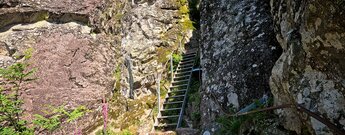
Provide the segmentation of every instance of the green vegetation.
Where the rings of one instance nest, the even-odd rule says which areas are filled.
[[[48,117],[47,118],[41,115],[36,114],[34,115],[35,119],[34,121],[33,119],[33,123],[38,127],[36,128],[44,129],[42,130],[46,129],[50,131],[53,131],[58,128],[61,123],[60,118],[62,116],[58,115],[55,115]]]
[[[34,50],[31,47],[24,52],[24,62],[19,62],[12,65],[7,68],[0,68],[0,76],[2,80],[0,88],[0,135],[33,135],[35,130],[37,131],[41,131],[45,130],[52,131],[58,128],[61,123],[62,119],[67,119],[67,122],[73,122],[79,118],[88,110],[83,106],[78,107],[71,111],[66,111],[63,106],[53,110],[47,117],[37,114],[34,115],[35,119],[31,123],[26,121],[21,118],[23,111],[21,108],[23,102],[20,98],[23,91],[22,84],[35,80],[33,75],[37,69],[28,69],[30,64],[26,62],[29,58],[30,59]],[[30,123],[34,125],[34,128],[29,127]]]
[[[219,135],[222,134],[238,134],[239,132],[239,131],[241,124],[243,124],[246,119],[247,121],[247,118],[241,117],[221,117],[217,119],[217,122],[221,124],[222,126],[222,127],[218,133]]]
[[[169,57],[168,57],[172,51],[171,49],[163,47],[161,47],[157,49],[157,59],[159,63],[164,63],[168,61],[169,59]]]
[[[108,34],[111,34],[116,35],[120,34],[122,25],[121,25],[122,23],[121,22],[124,15],[122,12],[123,11],[126,4],[119,0],[111,0],[110,4],[105,5],[104,9],[102,10],[103,12],[98,14],[99,19],[102,26],[97,29],[96,32],[100,32],[102,31]]]
[[[96,135],[134,135],[127,129],[124,130],[120,132],[117,132],[117,133],[110,130],[105,131],[108,133],[104,134],[103,131],[104,130],[98,130],[96,133]]]
[[[120,94],[120,92],[116,92],[113,96],[109,102],[109,116],[107,132],[110,135],[127,135],[136,134],[138,130],[142,126],[148,126],[144,124],[149,122],[152,121],[152,117],[147,116],[147,118],[144,117],[146,113],[145,111],[150,109],[154,109],[156,101],[156,96],[152,95],[137,99],[134,100],[128,99]],[[104,129],[100,129],[100,130],[95,133],[101,135]],[[98,123],[101,125],[102,123],[103,122]]]
[[[31,122],[35,125],[35,130],[38,131],[42,131],[47,130],[51,132],[59,128],[61,123],[65,121],[65,122],[70,123],[74,122],[81,117],[87,112],[89,112],[89,110],[84,106],[80,106],[76,108],[69,111],[67,111],[64,107],[64,105],[60,106],[55,108],[54,107],[50,107],[51,110],[49,111],[45,111],[45,116],[44,116],[37,114],[34,115],[35,119]]]
[[[175,50],[184,48],[182,47],[185,41],[185,38],[187,34],[190,30],[195,30],[194,24],[195,24],[190,18],[190,14],[188,1],[186,0],[180,0],[175,4],[179,5],[179,9],[178,11],[180,18],[178,21],[178,24],[177,24],[171,29],[161,34],[160,39],[164,42],[164,45],[163,45],[157,49],[157,58],[158,62],[163,63],[164,63],[170,58],[167,58],[168,55]],[[170,44],[168,43],[173,43],[174,45],[168,48],[165,44]]]
[[[193,24],[195,23],[192,21],[191,20],[189,14],[190,13],[188,4],[186,0],[180,0],[181,7],[179,9],[179,11],[178,11],[181,17],[180,21],[179,19],[179,24],[181,27],[181,32],[182,40],[186,34],[189,30],[194,30],[195,28]]]
[[[188,114],[191,119],[193,122],[194,127],[192,128],[198,128],[200,121],[201,117],[200,110],[201,96],[199,91],[200,85],[200,83],[199,78],[198,78],[194,76],[193,75],[190,88],[188,92],[189,92],[188,97],[188,101],[189,107],[192,107],[192,112],[191,112]]]
[[[170,82],[171,84],[170,80],[166,80],[162,79],[160,85],[161,83],[160,88],[160,96],[162,97],[166,97],[164,96],[168,93]]]
[[[199,106],[201,101],[201,96],[199,92],[200,83],[198,79],[198,78],[193,77],[191,83],[192,81],[191,87],[190,85],[189,96],[189,100],[187,101],[192,102],[193,102],[197,104],[197,106]]]
[[[182,59],[183,58],[181,54],[179,53],[176,54],[175,52],[173,55],[172,53],[173,65],[173,71],[176,71],[177,67],[179,63]]]
[[[277,116],[274,116],[272,112],[257,112],[257,113],[245,115],[244,116],[232,117],[221,117],[217,119],[217,122],[221,124],[222,128],[218,131],[218,134],[243,134],[249,131],[249,127],[251,127],[255,126],[255,130],[249,132],[253,134],[261,134],[261,132],[269,126],[271,125],[271,122],[267,119],[272,119],[276,117]],[[253,102],[259,107],[257,108],[264,108],[265,105],[260,103],[258,99]],[[274,99],[270,98],[269,97],[267,105],[271,105],[273,100]],[[233,114],[235,113],[235,109],[231,108],[229,113]]]
[[[201,116],[200,112],[192,112],[192,116],[191,117],[193,121],[200,121],[201,117]]]
[[[28,70],[27,68],[30,64],[23,62],[19,62],[12,65],[7,68],[0,68],[0,76],[2,80],[0,88],[0,122],[1,126],[0,127],[0,134],[9,135],[14,135],[21,134],[28,135],[33,134],[33,129],[27,127],[27,121],[21,119],[20,116],[22,116],[22,112],[21,106],[24,102],[20,99],[21,93],[24,89],[20,86],[24,83],[34,80],[32,76],[36,70],[34,69]],[[25,53],[24,60],[28,60],[31,56],[33,49],[29,49],[23,53]]]
[[[258,112],[260,113],[250,114],[245,116],[231,117],[221,117],[217,119],[217,122],[221,124],[223,126],[222,127],[218,132],[218,134],[242,134],[242,133],[247,131],[248,130],[247,128],[251,126],[249,125],[255,125],[255,131],[250,131],[252,132],[256,132],[253,134],[261,134],[261,132],[269,126],[271,125],[271,123],[267,121],[266,120],[266,119],[274,117],[269,113],[265,112]]]
[[[113,71],[113,75],[115,79],[115,92],[119,91],[121,87],[121,82],[120,84],[121,78],[121,69],[120,65],[122,64],[119,64],[116,68],[114,72]]]
[[[179,10],[179,14],[180,14],[184,15],[189,13],[189,10],[187,5],[184,5],[180,7]]]
[[[65,110],[63,106],[61,106],[56,110],[58,113],[65,114],[63,115],[67,116],[67,118],[66,122],[74,122],[79,118],[83,116],[84,116],[85,113],[90,111],[84,106],[79,106],[73,110],[69,112]]]
[[[132,135],[132,133],[128,130],[123,130],[121,133],[121,135]]]
[[[40,13],[39,13],[35,15],[31,16],[32,21],[31,19],[31,21],[34,22],[34,17],[35,19],[36,20],[40,21],[47,20],[48,20],[50,16],[49,13],[50,12],[42,12]]]

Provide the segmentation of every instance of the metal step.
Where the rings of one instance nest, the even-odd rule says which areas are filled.
[[[161,112],[164,111],[168,111],[181,110],[183,108],[170,108],[168,109],[162,109]]]
[[[190,75],[191,71],[190,73],[184,73],[180,74],[182,73],[178,74],[175,74],[174,77],[176,77],[177,79],[177,77]]]
[[[189,78],[190,76],[190,74],[183,76],[177,76],[174,78],[174,82],[176,80],[179,80],[183,78]]]
[[[194,63],[191,63],[187,64],[180,64],[179,63],[178,68],[183,68],[191,66],[194,66]]]
[[[171,83],[185,82],[188,82],[189,80],[189,78],[187,79],[183,79],[185,80],[179,79],[181,80],[177,80],[173,79],[175,80]],[[189,77],[189,74],[188,76],[184,77],[178,77],[181,78],[185,78]]]
[[[172,83],[182,82],[189,81],[189,79],[183,79],[185,80],[181,80],[173,81]],[[186,77],[188,77],[187,75]]]
[[[182,56],[195,55],[196,55],[196,52],[188,52],[190,53],[186,53],[182,54]]]
[[[173,81],[172,84],[177,84],[183,82],[188,82],[189,80],[190,79],[187,79],[183,80]]]
[[[157,118],[159,119],[163,119],[172,118],[176,118],[177,117],[178,119],[179,115],[171,115],[169,116],[161,116]]]
[[[189,66],[178,67],[177,70],[186,69],[193,68],[194,67],[194,63],[192,66],[192,64]]]
[[[187,73],[192,71],[193,70],[189,70],[187,71],[180,71],[176,72],[176,74]]]
[[[178,85],[172,86],[169,88],[174,88],[185,87],[189,85],[187,84],[182,84],[184,85]]]
[[[180,61],[182,62],[186,61],[193,60],[196,58],[194,57],[186,57],[188,58],[184,58]]]
[[[186,55],[188,56],[184,56],[183,55],[182,60],[185,59],[195,59],[196,55]]]
[[[171,123],[169,124],[165,123],[161,123],[155,126],[156,127],[166,127],[177,126],[177,123]]]
[[[168,94],[172,93],[185,92],[188,90],[184,89],[182,90],[177,90],[168,92]]]
[[[191,70],[194,68],[192,67],[187,67],[189,68],[185,68],[176,70],[176,72],[182,71],[186,71]]]
[[[189,62],[181,63],[180,63],[177,68],[179,69],[180,68],[185,68],[194,67],[194,61]]]
[[[180,62],[180,66],[182,64],[189,63],[193,63],[195,61],[193,60],[188,60],[190,61],[186,61]]]
[[[175,75],[175,76],[188,75],[193,71],[186,71],[184,72],[177,72]]]
[[[183,103],[183,101],[176,101],[174,102],[168,102],[164,103],[164,105],[177,104]]]
[[[184,97],[186,95],[175,95],[177,96],[172,96],[166,97],[166,99],[177,98]]]

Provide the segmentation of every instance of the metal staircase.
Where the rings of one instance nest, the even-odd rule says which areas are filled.
[[[187,104],[187,96],[190,85],[191,77],[194,64],[195,60],[195,58],[197,55],[196,51],[192,52],[189,52],[182,55],[183,56],[182,60],[179,64],[173,76],[173,80],[171,84],[170,89],[167,95],[166,96],[165,101],[162,108],[159,112],[157,119],[154,126],[156,130],[164,130],[162,131],[174,130],[177,128],[181,127],[183,117],[184,109]]]

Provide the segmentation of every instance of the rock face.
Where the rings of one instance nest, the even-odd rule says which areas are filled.
[[[34,51],[30,60],[31,68],[37,68],[35,75],[38,79],[24,86],[27,88],[23,93],[24,105],[23,107],[26,114],[26,119],[32,119],[32,115],[37,113],[41,114],[46,110],[48,105],[55,106],[65,105],[68,109],[83,105],[94,112],[89,114],[80,121],[79,128],[83,129],[95,123],[97,119],[92,117],[97,112],[96,109],[100,107],[102,98],[106,95],[110,95],[114,85],[113,72],[115,68],[117,61],[115,41],[112,36],[92,33],[92,28],[88,26],[88,22],[91,22],[92,16],[97,9],[103,2],[90,0],[72,1],[46,1],[41,0],[37,1],[17,1],[16,6],[12,8],[13,4],[1,4],[8,5],[1,9],[0,18],[0,66],[5,67],[17,61],[21,61],[24,51],[29,48],[33,48]],[[74,130],[74,126],[63,125],[62,130],[58,130],[56,134],[63,134],[70,133]]]
[[[277,62],[272,72],[270,84],[276,105],[288,103],[296,103],[301,104],[306,108],[330,120],[340,128],[345,129],[345,94],[344,90],[345,86],[345,59],[345,32],[344,9],[345,1],[329,1],[317,0],[313,1],[301,0],[271,0],[272,12],[275,26],[276,36],[280,44],[284,51],[282,55]],[[285,120],[284,126],[288,129],[301,133],[301,123],[303,122],[318,134],[328,134],[330,131],[322,124],[316,120],[302,115],[291,109],[285,109],[276,112]]]
[[[121,91],[124,95],[139,97],[142,95],[146,95],[151,94],[152,91],[156,91],[155,86],[157,73],[161,71],[166,60],[168,60],[167,56],[177,47],[176,45],[179,29],[179,25],[177,25],[179,19],[178,8],[178,1],[172,0],[168,1],[164,0],[160,0],[156,1],[139,3],[125,14],[123,21],[123,36],[121,46],[122,44],[124,62],[122,69],[122,84]],[[135,92],[131,95],[130,90],[132,89]]]
[[[0,0],[0,7],[4,8],[13,7],[35,7],[35,8],[47,10],[57,12],[72,13],[89,14],[94,11],[101,4],[105,2],[104,0],[28,0]]]
[[[32,119],[32,115],[44,111],[47,105],[58,106],[64,104],[68,109],[83,105],[94,112],[88,115],[80,121],[80,129],[94,128],[100,124],[99,120],[101,101],[105,94],[109,97],[114,89],[114,81],[120,87],[123,94],[128,96],[130,88],[134,90],[134,96],[149,95],[155,90],[155,75],[163,70],[163,65],[170,53],[177,48],[178,35],[180,31],[178,10],[181,5],[178,0],[135,0],[133,5],[129,0],[62,0],[0,0],[0,66],[5,67],[22,60],[25,50],[29,48],[34,50],[30,62],[32,68],[38,68],[35,75],[38,79],[26,85],[27,89],[23,94],[25,112],[27,113],[26,119]],[[56,134],[72,133],[74,127],[66,124]],[[151,129],[147,123],[147,132]],[[141,111],[149,112],[150,108]],[[117,72],[121,72],[119,78]]]
[[[202,79],[202,94],[201,113],[202,127],[211,131],[216,130],[212,126],[216,125],[215,120],[218,116],[223,115],[228,109],[233,108],[237,110],[252,102],[255,99],[261,98],[265,94],[269,94],[269,78],[271,74],[271,70],[275,62],[281,54],[281,50],[275,38],[270,13],[269,1],[265,0],[250,0],[214,1],[206,0],[201,3],[201,39],[200,43],[201,49],[201,64],[203,72]]]

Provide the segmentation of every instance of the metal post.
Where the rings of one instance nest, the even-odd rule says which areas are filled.
[[[171,77],[171,82],[173,82],[173,57],[171,53],[170,59],[170,63]]]
[[[158,73],[157,82],[157,90],[158,104],[158,114],[159,112],[158,116],[160,116],[160,83],[161,75],[162,74]]]
[[[134,81],[131,66],[131,58],[127,55],[125,58],[126,60],[128,72],[129,78],[128,77],[129,85],[129,90],[130,88],[129,93],[129,97],[130,99],[134,99],[134,90],[133,85]]]

